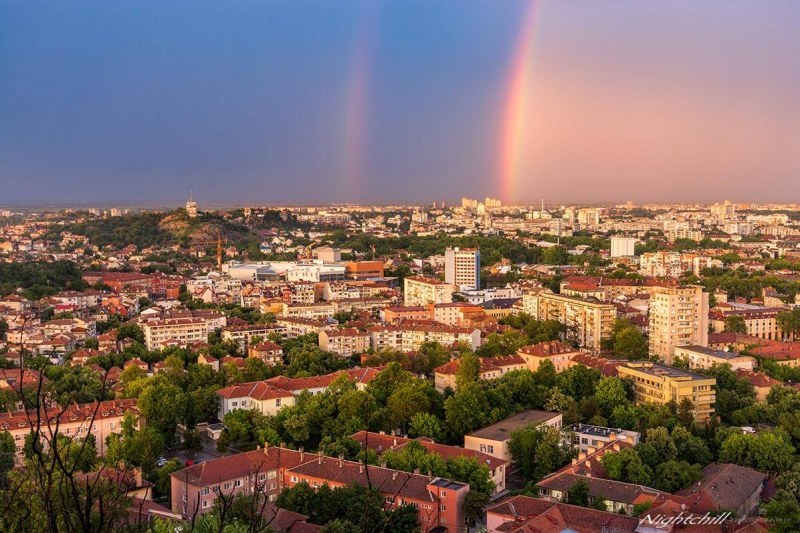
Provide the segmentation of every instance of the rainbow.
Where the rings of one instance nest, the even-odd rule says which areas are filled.
[[[352,195],[356,194],[363,176],[366,157],[370,83],[371,50],[374,45],[372,35],[375,14],[374,3],[370,2],[360,20],[355,45],[354,62],[347,79],[346,90],[344,140],[344,168],[345,180],[348,194]]]
[[[501,199],[508,202],[514,197],[521,170],[522,151],[529,104],[528,100],[535,35],[539,12],[538,7],[540,3],[538,0],[528,0],[513,57],[507,89],[503,102],[500,155],[499,178]]]

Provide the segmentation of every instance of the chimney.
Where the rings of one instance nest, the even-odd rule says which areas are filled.
[[[265,443],[263,450],[264,450],[264,453],[267,457],[269,454],[269,446]]]
[[[386,468],[387,466],[387,464],[385,460],[381,460],[380,465],[381,468]]]
[[[323,457],[325,456],[319,455],[318,460],[318,464],[320,464],[320,466],[323,462]]]
[[[360,463],[359,468],[359,473],[362,474],[364,473],[364,464],[362,463]]]
[[[397,445],[397,439],[395,436],[393,439],[393,446]]]
[[[138,488],[143,486],[143,481],[142,470],[140,467],[136,467],[132,470],[137,489]]]
[[[397,470],[394,470],[392,474],[392,479],[395,480],[397,478],[398,472]]]
[[[582,451],[583,452],[579,452],[577,460],[580,461],[582,461],[586,459],[587,453]]]
[[[613,442],[613,441],[617,440],[617,434],[614,432],[610,432],[609,435],[609,440]]]

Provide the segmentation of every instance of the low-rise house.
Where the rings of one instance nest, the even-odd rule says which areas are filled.
[[[475,450],[506,461],[512,460],[509,444],[512,433],[517,430],[533,425],[541,425],[562,428],[562,413],[532,410],[526,410],[496,423],[466,435],[464,447],[468,449]]]
[[[569,532],[580,533],[636,533],[639,522],[636,518],[598,510],[524,496],[515,496],[490,507],[486,512],[487,531],[491,533]]]
[[[768,395],[772,388],[772,387],[783,385],[785,384],[781,381],[771,377],[765,373],[761,372],[756,372],[749,370],[740,369],[736,371],[737,377],[745,379],[754,387],[758,401],[766,401]]]
[[[688,511],[702,514],[709,512],[732,511],[740,521],[748,517],[758,515],[760,498],[768,478],[766,474],[750,468],[728,463],[716,463],[706,466],[703,470],[703,476],[699,482],[684,490],[677,493],[680,499],[672,498],[685,505]]]
[[[218,417],[221,421],[226,414],[235,409],[256,409],[266,415],[275,415],[282,407],[295,405],[295,395],[291,392],[271,385],[262,381],[232,385],[218,390],[217,394],[220,400]]]
[[[266,341],[260,343],[248,346],[248,357],[257,358],[261,360],[269,366],[283,366],[283,348],[279,345],[275,343]]]
[[[694,345],[687,346],[679,346],[674,349],[673,361],[680,358],[688,363],[688,367],[692,370],[703,369],[709,369],[715,365],[730,365],[731,369],[735,371],[740,369],[745,370],[753,370],[755,362],[754,358],[746,355]]]
[[[668,496],[669,494],[647,486],[569,473],[563,473],[547,476],[535,485],[542,499],[559,502],[568,503],[568,492],[577,484],[581,482],[586,483],[588,490],[588,498],[591,505],[603,500],[606,511],[633,516],[635,505],[654,502],[660,497]]]

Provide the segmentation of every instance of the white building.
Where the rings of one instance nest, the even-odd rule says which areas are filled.
[[[471,288],[476,289],[480,288],[480,251],[476,249],[460,249],[456,247],[445,251],[445,282],[459,289],[464,288]]]
[[[630,237],[612,236],[610,240],[611,242],[611,257],[631,257],[635,255],[635,245],[638,239]]]

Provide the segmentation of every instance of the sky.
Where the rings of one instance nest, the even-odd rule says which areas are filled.
[[[428,202],[490,195],[512,204],[565,203],[712,201],[800,202],[800,2],[793,0],[480,0],[185,0],[0,0],[0,205],[61,203],[179,205],[191,194],[200,205]]]

